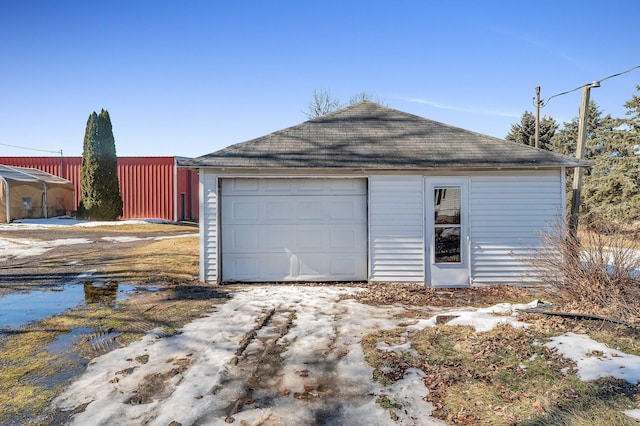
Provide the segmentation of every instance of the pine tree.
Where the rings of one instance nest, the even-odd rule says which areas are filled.
[[[595,165],[591,173],[584,183],[584,199],[585,216],[596,218],[601,218],[619,225],[632,223],[640,219],[640,98],[634,94],[631,100],[625,103],[627,118],[613,120],[613,127],[604,133],[600,143],[596,143],[592,149]]]
[[[525,111],[522,116],[520,123],[513,124],[510,131],[505,138],[507,140],[531,146],[535,146],[535,117],[533,113],[529,111]],[[544,116],[540,119],[539,134],[539,148],[550,150],[551,141],[558,128],[557,122],[552,117]]]
[[[585,151],[585,159],[594,163],[593,168],[585,172],[581,197],[581,214],[584,224],[588,226],[604,221],[608,226],[629,224],[640,219],[640,155],[640,98],[635,97],[624,105],[628,108],[627,114],[632,116],[627,119],[616,119],[607,114],[605,117],[595,102],[590,102]],[[564,123],[563,129],[556,133],[552,141],[552,150],[567,155],[575,155],[579,118],[575,117],[570,123]],[[567,187],[571,188],[573,172],[567,171]]]
[[[590,101],[588,109],[587,131],[585,149],[585,159],[591,160],[598,155],[598,146],[601,146],[607,132],[611,131],[615,125],[615,120],[609,115],[603,116],[603,113],[595,102]],[[562,129],[555,133],[550,144],[550,149],[555,152],[566,155],[575,156],[579,123],[579,117],[577,116],[570,122],[565,122]]]
[[[123,204],[119,189],[119,183],[117,173],[117,159],[112,126],[108,111],[102,109],[99,115],[94,112],[90,115],[87,124],[85,134],[81,167],[81,198],[77,215],[94,220],[114,220],[121,216],[123,211]]]

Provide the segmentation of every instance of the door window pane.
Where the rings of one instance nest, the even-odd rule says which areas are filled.
[[[435,263],[460,263],[462,250],[461,245],[461,202],[462,188],[458,186],[450,187],[434,187],[434,259]]]
[[[441,227],[435,229],[435,251],[434,255],[435,259],[435,263],[461,263],[461,248],[460,227]]]
[[[434,188],[434,214],[435,224],[460,224],[461,204],[461,187],[449,187],[447,188]]]

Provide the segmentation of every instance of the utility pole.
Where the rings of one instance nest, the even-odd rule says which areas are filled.
[[[535,133],[535,148],[539,148],[539,139],[540,117],[540,86],[537,86],[535,90],[536,90],[536,95],[535,102],[536,110]]]
[[[583,159],[585,151],[588,116],[588,111],[590,96],[590,89],[600,87],[600,81],[593,82],[582,87],[582,98],[580,111],[577,143],[576,152],[576,159]],[[579,218],[580,200],[581,194],[583,167],[575,167],[574,172],[573,186],[569,224],[569,237],[570,241],[577,241],[577,234]]]

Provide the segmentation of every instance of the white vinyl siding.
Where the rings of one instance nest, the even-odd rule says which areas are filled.
[[[564,188],[561,170],[553,171],[530,171],[525,173],[509,172],[472,176],[470,190],[471,269],[473,285],[508,284],[517,284],[532,280],[528,266],[524,260],[532,255],[533,251],[540,246],[540,235],[542,231],[554,226],[563,210]]]
[[[371,282],[396,282],[423,283],[425,279],[424,224],[424,178],[420,176],[371,176],[369,182],[370,278]]]
[[[219,227],[218,218],[218,180],[216,176],[201,169],[200,174],[200,236],[201,245],[200,250],[200,277],[202,281],[210,283],[215,283],[219,282],[218,252],[218,231]]]
[[[221,180],[221,219],[222,281],[264,282],[269,281],[362,281],[367,279],[367,229],[366,180],[333,178],[325,179],[237,178]]]

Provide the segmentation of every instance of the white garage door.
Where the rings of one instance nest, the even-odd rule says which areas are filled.
[[[254,282],[277,281],[351,281],[367,279],[367,226],[366,179],[223,179],[221,185],[222,281],[250,281]]]

